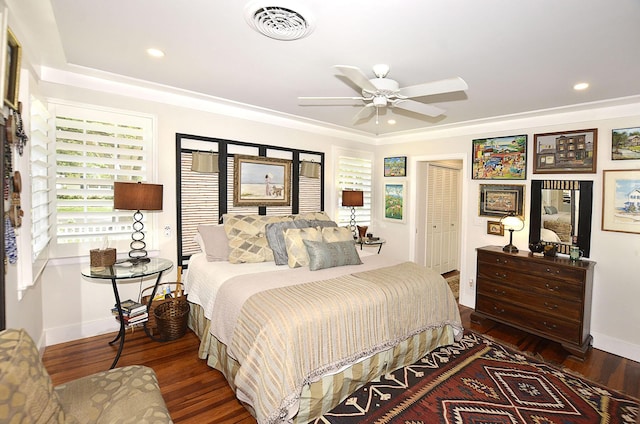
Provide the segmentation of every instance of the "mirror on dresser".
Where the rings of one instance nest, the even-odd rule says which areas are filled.
[[[531,184],[530,222],[529,243],[543,242],[545,244],[552,243],[556,244],[558,253],[569,254],[569,249],[573,243],[579,247],[584,257],[589,257],[593,192],[593,181],[561,180],[533,180]]]

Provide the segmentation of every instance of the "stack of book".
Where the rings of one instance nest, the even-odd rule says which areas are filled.
[[[123,320],[126,325],[131,325],[143,323],[148,321],[148,314],[146,305],[129,299],[124,301],[120,305],[122,310],[123,316]],[[115,315],[115,319],[119,321],[118,309],[116,304],[112,310],[112,314]]]

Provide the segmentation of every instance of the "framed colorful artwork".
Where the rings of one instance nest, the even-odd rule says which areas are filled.
[[[406,198],[406,183],[402,182],[403,183],[386,183],[384,186],[384,218],[388,220],[399,222],[405,222],[406,216],[405,200]]]
[[[234,173],[233,202],[234,206],[287,206],[291,204],[290,194],[291,190],[291,161],[282,159],[264,157],[235,155],[234,160]]]
[[[480,184],[479,213],[480,216],[498,217],[503,217],[510,214],[514,214],[518,216],[524,216],[523,212],[524,202],[524,185],[504,185]]]
[[[596,173],[597,129],[587,129],[583,130],[538,134],[534,134],[534,154],[533,173],[539,174],[548,173]]]
[[[640,127],[631,128],[617,129],[612,130],[612,160],[627,160],[640,159]]]
[[[516,135],[514,136],[508,136],[478,139],[472,140],[472,179],[501,180],[526,180],[526,161],[527,135]]]
[[[640,234],[640,170],[605,170],[603,173],[603,188],[602,231],[609,231]]]
[[[392,157],[384,158],[384,177],[406,177],[406,157],[402,156],[403,157]]]

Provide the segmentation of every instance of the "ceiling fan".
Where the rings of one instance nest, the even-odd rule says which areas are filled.
[[[330,101],[345,100],[349,102],[362,102],[364,107],[354,118],[354,123],[362,119],[370,119],[375,109],[376,123],[378,123],[379,108],[395,107],[431,117],[435,117],[443,114],[445,110],[435,106],[410,99],[412,98],[464,90],[468,88],[467,84],[461,77],[456,77],[400,88],[399,83],[387,77],[390,67],[385,64],[378,64],[373,66],[373,71],[375,78],[369,79],[359,67],[344,65],[333,66],[361,89],[361,96],[353,97],[298,97],[302,104],[314,104],[319,101]]]

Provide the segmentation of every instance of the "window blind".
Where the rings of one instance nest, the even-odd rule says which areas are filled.
[[[372,176],[372,160],[364,158],[351,157],[345,156],[338,156],[337,185],[340,192],[338,198],[338,223],[341,227],[349,225],[351,218],[351,208],[342,206],[342,201],[341,194],[343,190],[358,190],[363,191],[363,207],[355,207],[356,219],[356,223],[360,225],[370,225],[371,221],[371,198]]]
[[[151,117],[63,104],[56,104],[55,109],[56,140],[55,147],[56,173],[56,241],[58,245],[102,241],[108,236],[111,240],[129,238],[132,231],[132,211],[113,211],[113,181],[129,182],[148,181],[150,176],[153,121]]]

